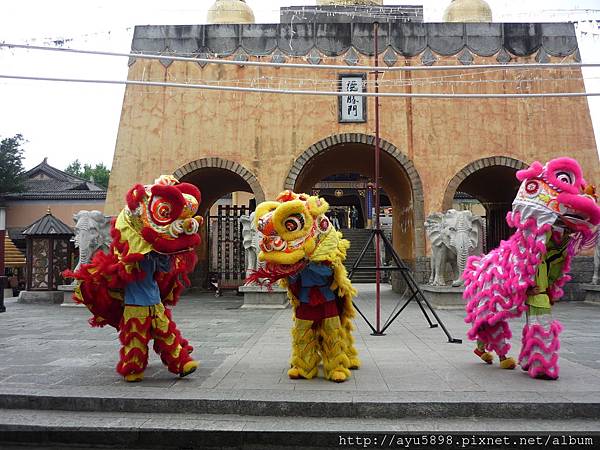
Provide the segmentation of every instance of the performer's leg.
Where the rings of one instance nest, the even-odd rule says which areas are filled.
[[[528,371],[529,367],[529,352],[525,352],[526,344],[527,340],[530,330],[529,321],[530,323],[529,315],[529,311],[527,311],[526,316],[526,322],[524,326],[522,331],[521,342],[521,349],[518,358],[518,363],[523,371]]]
[[[177,374],[183,377],[192,373],[197,369],[199,363],[190,357],[191,348],[183,338],[175,323],[172,319],[170,310],[164,308],[163,304],[159,303],[153,307],[154,311],[154,315],[152,321],[152,336],[154,339],[154,349],[160,356],[162,361],[167,367],[170,372]]]
[[[507,341],[513,336],[507,321],[500,321],[492,325],[488,325],[480,329],[478,336],[478,342],[482,342],[485,346],[485,350],[489,351],[493,351],[499,356],[500,364],[500,368],[505,369],[514,369],[516,366],[516,361],[511,357],[506,356],[511,347],[510,343]]]
[[[477,344],[474,353],[479,357],[485,362],[488,364],[492,364],[493,360],[493,354],[489,352],[486,351],[485,347],[486,347],[484,342],[480,340],[477,340]]]
[[[519,362],[524,370],[528,371],[529,375],[534,378],[551,379],[557,379],[559,376],[558,351],[560,346],[559,335],[562,330],[561,324],[552,318],[551,311],[549,308],[538,308],[530,306],[527,316],[527,322],[523,331],[523,346],[519,358]]]
[[[342,330],[344,334],[346,353],[350,363],[348,368],[353,370],[359,368],[361,364],[358,354],[354,344],[354,338],[352,334],[354,327],[351,320],[346,319],[342,321]]]
[[[148,362],[148,344],[150,337],[151,320],[150,309],[147,307],[125,305],[123,315],[121,320],[119,338],[122,345],[120,352],[120,360],[116,368],[117,372],[124,376],[125,380],[130,382],[141,381],[143,378],[143,374]]]
[[[349,378],[351,374],[348,368],[351,364],[347,354],[346,341],[345,343],[346,335],[345,330],[342,328],[339,316],[336,316],[323,319],[319,327],[319,334],[323,364],[325,378],[337,382],[342,382]]]
[[[291,331],[292,339],[292,355],[290,361],[291,367],[288,371],[288,376],[293,379],[303,378],[310,379],[314,377],[318,374],[318,370],[317,366],[320,361],[318,350],[317,334],[313,326],[314,321],[294,318],[294,324]]]

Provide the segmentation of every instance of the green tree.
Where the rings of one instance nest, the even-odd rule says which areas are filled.
[[[83,173],[81,164],[77,158],[76,160],[69,164],[65,170],[65,172],[75,176],[82,177]]]
[[[65,172],[92,182],[105,188],[107,188],[110,174],[110,170],[102,163],[98,163],[93,167],[89,164],[86,163],[82,165],[80,161],[77,159],[69,164],[65,170]]]
[[[25,171],[23,165],[23,150],[21,146],[25,141],[21,134],[17,134],[9,138],[5,138],[0,141],[0,193],[6,193],[21,192],[25,190]]]

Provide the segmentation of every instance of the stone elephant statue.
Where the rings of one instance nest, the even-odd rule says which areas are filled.
[[[592,284],[600,284],[599,282],[600,262],[600,239],[598,239],[596,243],[594,255],[594,266],[592,280]]]
[[[75,223],[75,247],[79,248],[79,259],[74,271],[78,270],[82,264],[88,264],[97,250],[107,252],[111,242],[110,232],[111,218],[103,215],[100,211],[94,210],[92,211],[82,210],[72,216]]]
[[[254,212],[249,215],[244,215],[239,218],[242,224],[242,228],[243,246],[245,250],[246,276],[250,275],[251,272],[257,270],[259,264],[258,259],[258,253],[260,253],[258,232],[254,224],[255,213]]]
[[[430,285],[439,286],[446,286],[445,274],[447,262],[451,265],[453,272],[453,279],[452,286],[461,286],[464,282],[461,277],[466,265],[467,258],[471,255],[482,254],[483,220],[469,211],[459,211],[451,209],[444,213],[435,213],[428,216],[425,225],[426,231],[431,243],[432,249]]]

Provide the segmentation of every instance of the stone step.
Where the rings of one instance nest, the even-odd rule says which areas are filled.
[[[41,450],[72,448],[125,448],[147,449],[202,448],[235,449],[248,448],[259,449],[299,448],[306,449],[373,448],[377,447],[396,448],[409,448],[400,438],[430,436],[451,436],[454,445],[444,448],[476,448],[469,445],[477,435],[482,438],[504,436],[510,441],[503,440],[503,448],[519,448],[520,436],[550,435],[558,438],[561,445],[568,446],[574,437],[592,438],[594,443],[598,443],[597,423],[596,419],[577,419],[559,420],[528,418],[524,419],[448,418],[399,418],[391,419],[318,417],[296,417],[194,414],[185,413],[171,414],[154,411],[150,413],[115,413],[31,410],[0,410],[0,445],[3,450],[34,448]],[[418,445],[414,448],[437,448]]]
[[[354,255],[358,256],[360,255],[362,251],[362,247],[358,247],[355,249],[346,251],[348,256]],[[373,257],[375,257],[375,250],[370,248],[365,252],[365,255],[369,255]]]
[[[61,395],[50,394],[48,390],[31,393],[0,393],[0,403],[2,410],[57,411],[104,413],[139,413],[146,414],[158,412],[172,414],[206,414],[291,417],[331,417],[395,419],[404,418],[464,418],[473,417],[493,419],[524,419],[535,417],[542,419],[600,419],[600,399],[598,395],[591,396],[584,402],[575,402],[565,394],[544,399],[544,408],[540,408],[539,395],[533,392],[486,392],[484,398],[477,392],[348,392],[336,390],[336,395],[330,398],[318,390],[283,391],[259,390],[227,390],[218,392],[199,389],[194,393],[173,392],[166,395],[154,394],[151,389],[130,387],[131,393],[103,395],[98,391],[90,388],[77,395],[61,391]]]
[[[374,275],[371,277],[365,277],[361,278],[357,277],[353,277],[352,282],[355,283],[375,283],[375,277]]]
[[[373,259],[363,258],[360,262],[359,266],[362,267],[368,266],[373,267],[375,266],[375,259]],[[353,266],[357,260],[357,259],[353,260],[346,260],[345,264],[344,265],[348,268],[354,267]]]
[[[265,416],[193,414],[186,413],[170,414],[154,411],[150,414],[58,411],[23,410],[0,410],[0,447],[4,450],[35,448],[39,450],[55,450],[67,448],[110,448],[165,449],[198,448],[239,449],[243,448],[262,449],[298,448],[306,450],[315,449],[363,448],[385,447],[390,448],[407,448],[405,437],[450,436],[454,445],[444,448],[476,448],[465,444],[480,443],[475,437],[503,437],[503,448],[519,448],[521,436],[556,436],[560,445],[568,446],[576,437],[589,439],[598,444],[597,421],[593,419],[552,420],[531,418],[524,419],[446,418],[353,419],[334,417],[321,418]],[[437,448],[424,446],[415,445],[415,448]]]

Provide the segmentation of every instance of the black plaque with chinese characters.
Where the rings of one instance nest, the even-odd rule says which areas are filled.
[[[348,92],[349,95],[338,96],[339,110],[339,123],[361,123],[367,121],[367,98],[362,96],[350,95],[356,92],[360,93],[365,91],[365,86],[366,74],[340,74],[338,84],[340,92]]]

